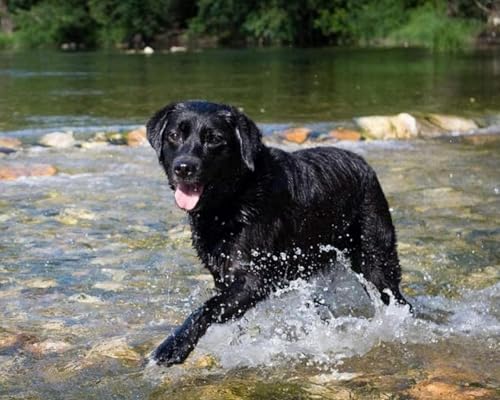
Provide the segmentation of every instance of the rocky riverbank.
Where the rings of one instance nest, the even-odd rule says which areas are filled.
[[[345,141],[439,139],[443,138],[475,145],[481,145],[500,141],[500,116],[493,116],[471,119],[453,115],[431,114],[412,115],[408,113],[401,113],[396,115],[359,117],[347,122],[315,125],[293,126],[283,125],[277,128],[272,126],[261,126],[264,133],[264,142],[269,145],[284,145],[291,144],[303,146],[332,145],[339,142]],[[116,145],[133,147],[147,146],[146,129],[143,125],[130,131],[103,131],[83,136],[79,139],[70,131],[48,133],[38,138],[37,142],[24,142],[17,138],[0,136],[0,180],[10,180],[24,177],[57,175],[57,167],[46,164],[27,164],[12,155],[39,146],[57,149],[79,148],[87,150]]]

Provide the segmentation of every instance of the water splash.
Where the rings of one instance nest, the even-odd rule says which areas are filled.
[[[494,337],[500,333],[499,315],[497,306],[500,293],[500,284],[480,291],[464,292],[460,299],[452,300],[440,297],[425,297],[414,299],[417,310],[426,309],[414,318],[407,307],[392,302],[388,307],[383,304],[377,291],[360,277],[345,269],[336,273],[335,285],[327,285],[329,292],[351,292],[347,302],[357,299],[349,308],[340,300],[317,306],[318,293],[323,293],[325,289],[324,276],[310,282],[299,280],[292,282],[289,288],[276,292],[270,299],[259,304],[240,320],[226,324],[212,326],[199,343],[198,348],[215,356],[223,368],[253,367],[265,365],[271,367],[295,361],[312,365],[331,368],[341,364],[344,358],[365,354],[380,342],[396,342],[403,345],[411,343],[434,343],[442,339],[454,336],[469,336]],[[424,318],[427,313],[447,316],[439,321]],[[327,307],[331,314],[327,317],[320,307]],[[356,285],[357,280],[365,285],[370,296],[370,301],[360,282]]]

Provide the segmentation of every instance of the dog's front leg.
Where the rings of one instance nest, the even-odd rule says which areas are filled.
[[[219,294],[211,298],[189,316],[183,324],[174,331],[154,352],[152,356],[154,361],[158,364],[169,366],[183,362],[195,347],[198,341],[205,333],[209,326],[213,323],[221,323],[233,319],[241,317],[246,311],[267,295],[267,291],[262,289],[264,285],[258,283],[256,278],[250,278],[246,277],[231,284],[223,291]]]

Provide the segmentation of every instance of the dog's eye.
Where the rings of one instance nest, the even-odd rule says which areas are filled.
[[[175,131],[170,131],[172,132],[169,132],[167,137],[169,141],[173,143],[177,143],[181,138],[181,134],[179,132]]]
[[[209,133],[205,135],[205,143],[209,146],[213,147],[225,144],[225,141],[223,137],[222,136],[212,132]]]

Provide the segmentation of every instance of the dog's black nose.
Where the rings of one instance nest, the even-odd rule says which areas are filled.
[[[193,176],[197,172],[199,165],[199,161],[192,158],[182,158],[174,161],[173,168],[175,175],[180,178],[183,179]]]

